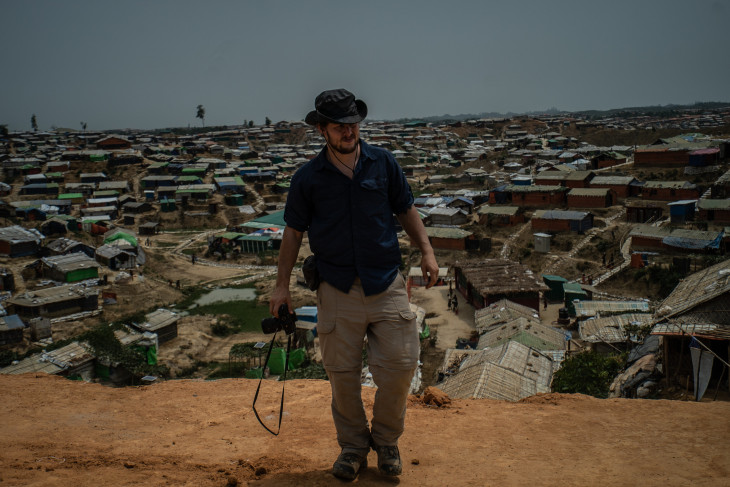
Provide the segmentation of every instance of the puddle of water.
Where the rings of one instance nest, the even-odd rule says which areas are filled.
[[[230,288],[218,288],[201,296],[198,300],[195,301],[191,307],[210,304],[216,302],[240,301],[245,300],[254,300],[256,297],[256,290],[252,288],[244,288],[240,289]]]

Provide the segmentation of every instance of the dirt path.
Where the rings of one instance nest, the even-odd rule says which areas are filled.
[[[426,320],[432,332],[436,333],[437,339],[436,348],[443,350],[455,347],[457,338],[468,338],[475,328],[474,317],[474,309],[461,294],[457,294],[459,302],[459,314],[457,315],[448,309],[447,300],[448,286],[437,286],[430,289],[420,287],[412,288],[411,302],[425,309],[427,314],[434,312],[435,316]]]
[[[144,387],[118,389],[32,373],[24,376],[0,376],[5,412],[0,418],[0,481],[1,485],[66,486],[267,486],[312,486],[343,485],[329,473],[338,449],[330,413],[330,385],[323,381],[301,380],[288,382],[281,436],[272,437],[257,423],[250,406],[258,382],[244,379],[212,381],[169,381]],[[727,486],[730,475],[730,403],[631,400],[625,399],[599,400],[585,396],[548,394],[513,403],[490,400],[456,400],[446,409],[425,406],[415,398],[410,402],[400,449],[405,468],[399,480],[383,478],[377,472],[375,454],[370,453],[370,466],[363,471],[355,485],[454,486],[575,486],[598,485],[625,486]],[[259,410],[265,422],[275,427],[281,383],[265,382]],[[373,404],[374,390],[366,389],[363,395],[368,411]]]

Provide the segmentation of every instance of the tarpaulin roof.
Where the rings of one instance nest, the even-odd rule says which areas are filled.
[[[121,232],[120,232],[105,238],[104,243],[107,244],[117,240],[122,239],[128,242],[137,248],[138,244],[137,240],[134,236]]]
[[[719,249],[722,239],[724,235],[724,231],[722,231],[713,239],[708,239],[696,238],[673,236],[669,236],[662,239],[662,243],[669,246],[688,249]]]

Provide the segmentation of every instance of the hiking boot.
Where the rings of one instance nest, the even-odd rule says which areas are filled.
[[[342,479],[353,480],[356,478],[361,469],[367,467],[367,456],[352,452],[342,452],[338,457],[333,466],[332,472],[334,476]]]
[[[378,469],[382,475],[391,476],[399,476],[402,472],[402,464],[399,453],[399,450],[397,446],[376,446],[373,448],[376,452],[378,457]]]

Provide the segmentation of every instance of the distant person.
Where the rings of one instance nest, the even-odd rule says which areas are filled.
[[[325,146],[318,155],[299,169],[292,178],[284,215],[286,224],[280,250],[276,285],[270,299],[270,312],[277,316],[280,305],[286,304],[291,312],[290,278],[305,231],[315,258],[320,283],[317,289],[318,311],[318,330],[323,364],[330,380],[332,395],[332,413],[341,452],[334,463],[332,472],[336,477],[351,480],[366,466],[370,448],[377,452],[379,472],[384,475],[397,476],[403,471],[397,442],[403,433],[407,397],[418,361],[420,344],[415,316],[409,305],[405,281],[399,270],[401,255],[393,220],[393,214],[422,253],[421,268],[429,289],[438,279],[438,266],[422,222],[414,205],[414,197],[402,170],[391,152],[369,145],[360,139],[359,124],[367,115],[367,106],[346,89],[323,91],[315,100],[315,108],[304,119],[324,137]],[[361,396],[362,350],[366,336],[370,371],[377,386],[372,421],[368,424]]]
[[[452,300],[452,309],[457,316],[458,314],[458,305],[459,305],[457,297],[455,293]]]

